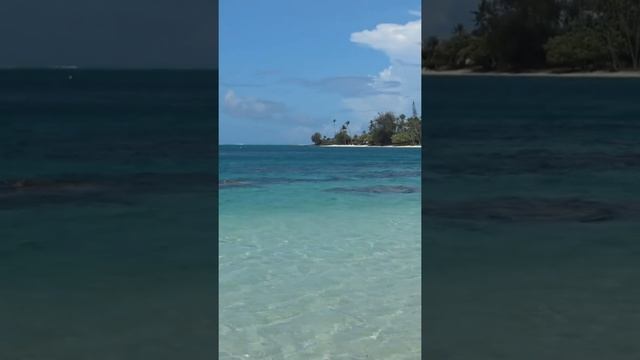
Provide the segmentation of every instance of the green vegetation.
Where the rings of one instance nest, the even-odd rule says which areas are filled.
[[[424,68],[434,70],[470,69],[480,71],[521,71],[547,69],[572,71],[577,70],[612,70],[627,69],[640,70],[640,0],[481,0],[474,14],[475,28],[469,32],[461,25],[456,25],[450,38],[444,39],[429,37],[422,45],[422,60]]]
[[[364,131],[360,134],[351,135],[349,131],[350,122],[348,121],[341,126],[339,131],[335,133],[334,137],[329,138],[317,132],[310,137],[314,145],[376,145],[380,146],[395,145],[421,145],[421,119],[417,115],[414,104],[412,116],[408,118],[403,114],[397,117],[391,112],[380,113],[376,118],[370,121],[368,131]],[[333,120],[334,126],[337,120]]]

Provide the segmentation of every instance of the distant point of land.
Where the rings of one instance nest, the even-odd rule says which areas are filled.
[[[408,117],[403,114],[397,116],[391,112],[381,113],[375,118],[370,121],[368,131],[363,131],[359,134],[352,134],[349,128],[350,121],[344,122],[337,131],[336,129],[337,123],[335,119],[331,122],[334,128],[334,137],[328,137],[317,132],[311,136],[311,140],[314,145],[332,147],[421,147],[421,127],[422,129],[421,118],[418,116],[414,102],[412,112],[412,116]]]

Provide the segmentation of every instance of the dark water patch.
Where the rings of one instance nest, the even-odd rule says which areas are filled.
[[[74,204],[111,203],[123,205],[131,205],[135,196],[156,193],[196,192],[214,193],[215,187],[215,175],[208,173],[133,173],[114,176],[93,174],[89,175],[76,175],[63,178],[47,178],[8,180],[0,181],[0,209],[8,209],[29,207],[43,205],[76,203]]]
[[[219,185],[220,189],[245,187],[258,187],[268,185],[294,184],[299,183],[320,183],[342,181],[348,180],[348,178],[340,177],[335,177],[318,178],[299,178],[277,177],[246,178],[228,179],[220,180]]]
[[[246,177],[220,180],[219,185],[219,189],[246,187],[256,187],[268,185],[296,184],[299,183],[326,183],[333,182],[356,181],[363,179],[390,179],[410,177],[420,177],[421,171],[401,171],[399,172],[381,172],[361,173],[349,174],[341,176],[330,176],[310,178],[284,177]]]
[[[24,180],[12,180],[0,181],[0,194],[5,195],[18,194],[28,192],[54,192],[77,191],[79,192],[94,191],[98,189],[98,185],[90,182],[85,182],[77,180],[38,180],[26,179]]]
[[[400,194],[419,193],[421,189],[417,187],[401,186],[369,186],[365,187],[338,187],[325,190],[329,192],[342,193],[356,193],[379,194],[392,193],[396,194]]]
[[[479,151],[466,153],[458,155],[454,154],[442,154],[440,161],[425,159],[425,166],[429,172],[434,172],[448,174],[487,175],[505,175],[554,173],[581,170],[599,171],[616,170],[631,170],[640,169],[640,153],[624,153],[616,154],[592,152],[588,153],[563,153],[544,150],[523,150],[514,152],[483,152]]]
[[[419,177],[421,174],[421,172],[416,170],[409,171],[388,171],[374,172],[370,172],[355,174],[352,176],[358,179],[367,179],[371,178],[378,179],[387,179],[404,178]]]
[[[91,199],[91,201],[96,201],[104,196],[109,189],[107,185],[98,182],[74,180],[20,180],[16,181],[6,181],[0,184],[0,209],[8,209],[46,203],[74,202],[80,199]]]
[[[423,214],[427,219],[433,217],[450,219],[495,222],[571,222],[592,223],[612,221],[632,217],[637,217],[640,213],[640,207],[636,204],[619,204],[572,198],[556,199],[507,197],[451,203],[430,202],[423,204]]]
[[[49,205],[75,205],[80,206],[105,204],[106,205],[133,206],[135,202],[132,195],[125,195],[123,192],[112,189],[103,189],[105,190],[88,193],[69,192],[43,193],[28,193],[6,197],[0,196],[0,210],[9,210],[31,208]]]
[[[343,181],[348,178],[336,176],[327,176],[329,177],[311,178],[296,178],[276,177],[272,178],[268,177],[264,178],[256,179],[257,182],[264,184],[284,184],[307,183],[323,183],[328,182]]]

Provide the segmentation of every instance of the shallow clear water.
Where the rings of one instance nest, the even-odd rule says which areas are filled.
[[[215,72],[209,71],[0,71],[0,275],[0,359],[215,359],[215,303],[216,206],[215,139],[217,108]]]
[[[219,207],[220,231],[219,260],[220,302],[220,359],[420,359],[420,276],[420,149],[338,148],[322,148],[298,146],[221,146]]]
[[[425,349],[427,359],[632,359],[640,355],[640,289],[636,284],[640,283],[640,190],[640,109],[637,104],[640,81],[632,79],[585,79],[472,77],[474,78],[430,77],[422,79],[425,111],[423,219]]]

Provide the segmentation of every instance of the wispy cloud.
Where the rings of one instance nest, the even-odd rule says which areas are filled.
[[[240,88],[238,87],[247,88],[255,88],[264,87],[268,85],[266,84],[259,83],[239,82],[220,82],[220,85],[224,87],[231,88]]]
[[[330,77],[317,80],[301,79],[291,79],[290,82],[296,84],[309,88],[330,93],[335,93],[347,97],[355,97],[385,93],[390,94],[397,93],[397,87],[400,86],[400,82],[392,80],[381,81],[373,76],[338,76],[336,77]]]
[[[248,97],[242,97],[237,95],[234,90],[228,90],[224,96],[222,109],[225,113],[234,118],[252,120],[258,120],[277,121],[285,123],[308,125],[314,123],[314,119],[306,115],[297,113],[291,110],[285,103],[263,99]]]
[[[284,117],[289,111],[287,107],[284,103],[247,97],[240,97],[232,90],[228,90],[224,97],[223,109],[230,115],[237,118],[260,119],[270,119]]]
[[[421,17],[422,15],[421,11],[415,10],[409,10],[409,14],[415,16]]]

